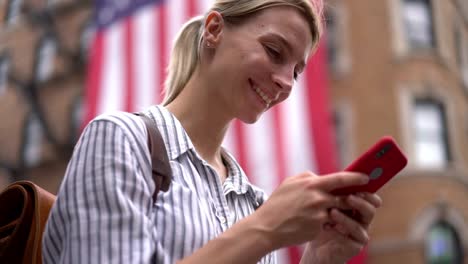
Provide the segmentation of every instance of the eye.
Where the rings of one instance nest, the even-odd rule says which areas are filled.
[[[294,81],[297,81],[299,74],[295,71],[293,75]]]
[[[264,45],[265,49],[271,58],[277,61],[280,61],[281,59],[281,55],[280,51],[276,48],[273,47],[269,45]]]

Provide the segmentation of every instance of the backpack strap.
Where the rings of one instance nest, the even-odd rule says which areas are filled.
[[[142,113],[133,113],[140,117],[144,121],[148,134],[148,146],[151,155],[152,175],[156,186],[155,191],[153,194],[153,200],[156,201],[159,191],[167,191],[169,187],[172,180],[172,172],[169,161],[164,141],[158,128],[155,122],[149,117]]]

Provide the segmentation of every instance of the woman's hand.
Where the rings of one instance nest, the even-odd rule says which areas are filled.
[[[381,205],[381,199],[377,194],[361,193],[360,194],[343,197],[344,206],[354,210],[352,216],[344,213],[336,208],[331,209],[330,214],[330,218],[331,222],[325,224],[324,228],[317,237],[317,238],[308,243],[301,263],[344,263],[351,258],[359,253],[369,241],[368,230],[371,223],[377,210]]]
[[[342,216],[337,212],[332,211],[330,216],[330,208],[343,208],[342,202],[335,196],[330,194],[331,191],[339,188],[364,184],[368,182],[368,176],[362,174],[351,172],[340,172],[331,174],[324,176],[318,176],[310,172],[306,172],[295,176],[287,178],[273,193],[269,199],[252,216],[260,226],[268,235],[272,244],[272,249],[282,248],[281,247],[299,244],[316,239],[323,231],[323,226],[332,219],[346,227],[346,230],[350,230],[355,227],[344,221]],[[369,216],[368,209],[361,210],[361,207],[369,207],[353,200],[352,204],[359,208],[366,216],[373,217],[373,212]],[[364,235],[352,233],[358,238],[362,240]]]

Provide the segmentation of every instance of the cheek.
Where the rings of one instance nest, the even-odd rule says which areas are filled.
[[[250,66],[251,67],[255,67],[252,69],[248,69],[252,71],[253,69],[260,70],[261,67],[264,71],[265,70],[264,68],[268,66],[269,61],[267,56],[263,48],[259,47],[243,47],[241,52],[238,55],[239,59],[244,63]]]
[[[254,79],[259,83],[264,86],[268,86],[271,85],[272,79],[271,81],[272,71],[272,67],[268,60],[267,60],[261,56],[255,55],[257,56],[251,56],[248,60],[246,65],[245,66],[245,70],[248,75]]]

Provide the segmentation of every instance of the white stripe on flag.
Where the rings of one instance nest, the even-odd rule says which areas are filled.
[[[124,109],[124,100],[123,96],[125,92],[124,88],[126,71],[124,68],[124,49],[123,45],[124,41],[123,30],[123,22],[117,22],[106,30],[109,31],[105,34],[102,58],[103,62],[102,67],[101,91],[99,98],[97,109],[97,113],[103,113],[105,112]]]
[[[181,27],[188,19],[186,7],[186,0],[169,0],[171,1],[166,1],[167,11],[166,13],[167,17],[166,25],[168,26],[168,34],[166,37],[167,44],[166,56],[169,54],[176,35],[180,31]]]
[[[199,5],[199,9],[200,7],[199,13],[202,15],[204,15],[212,5],[213,4],[213,0],[199,0],[200,4]]]
[[[159,71],[155,70],[157,69],[156,63],[158,60],[157,53],[159,42],[155,40],[158,33],[158,27],[156,27],[157,15],[153,8],[143,8],[135,15],[134,32],[133,40],[134,44],[135,61],[134,64],[136,68],[135,72],[135,104],[134,109],[138,112],[159,101],[160,81]]]
[[[276,144],[272,131],[274,130],[273,118],[272,111],[268,111],[262,115],[262,116],[255,124],[249,125],[243,125],[242,128],[245,132],[244,134],[247,153],[245,159],[247,163],[246,165],[251,178],[254,183],[263,189],[269,196],[276,187],[278,183],[278,174],[276,158],[277,153],[274,148],[274,144]]]
[[[286,158],[285,164],[286,172],[286,176],[290,176],[307,170],[316,172],[316,170],[313,141],[311,143],[310,118],[307,106],[305,92],[306,86],[305,81],[302,77],[297,84],[294,86],[289,97],[282,106],[282,124],[288,129],[284,129],[284,147],[285,153],[284,157]]]

